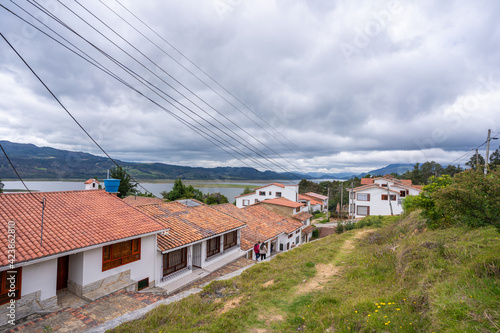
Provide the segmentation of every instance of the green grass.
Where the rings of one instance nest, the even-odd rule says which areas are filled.
[[[415,212],[399,221],[394,217],[381,218],[371,226],[334,235],[300,246],[289,252],[279,255],[271,261],[256,265],[244,271],[242,275],[231,280],[213,282],[200,293],[173,304],[158,307],[141,320],[125,323],[112,332],[255,332],[258,328],[266,332],[326,332],[497,332],[500,320],[500,235],[494,228],[429,230]],[[339,274],[331,276],[321,285],[321,289],[297,293],[297,288],[315,277],[321,264],[329,263],[340,267]],[[237,305],[222,314],[223,305],[238,300]],[[348,239],[356,247],[351,250],[341,247]],[[355,234],[366,230],[371,231],[360,239],[354,239]],[[272,279],[272,285],[262,286]]]

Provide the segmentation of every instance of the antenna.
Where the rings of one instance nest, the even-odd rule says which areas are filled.
[[[42,209],[41,226],[41,234],[40,245],[43,246],[43,226],[44,218],[45,202],[45,197],[43,197],[42,200]]]

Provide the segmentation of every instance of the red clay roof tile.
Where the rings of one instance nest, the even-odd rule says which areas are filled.
[[[138,210],[126,204],[119,198],[102,190],[74,191],[26,193],[14,194],[0,194],[0,228],[2,235],[0,243],[6,247],[8,240],[8,221],[14,221],[16,234],[16,262],[23,262],[64,252],[136,236],[162,231],[165,227],[150,217]],[[43,245],[40,245],[40,238],[42,207],[41,201],[45,196],[45,203],[43,237]],[[4,266],[8,264],[6,251],[0,254],[0,265]]]

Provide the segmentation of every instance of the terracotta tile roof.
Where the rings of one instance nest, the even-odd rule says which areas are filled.
[[[99,182],[95,179],[89,179],[83,183],[86,184],[90,184],[94,182],[99,184]]]
[[[137,209],[128,205],[117,197],[102,190],[82,191],[45,192],[13,194],[0,194],[0,229],[2,234],[0,244],[0,266],[7,265],[7,247],[8,221],[14,221],[16,233],[16,262],[22,262],[96,245],[131,237],[163,231],[165,227]],[[40,245],[40,237],[42,206],[41,201],[44,196],[46,200],[44,215],[43,246]]]
[[[280,187],[285,188],[285,185],[278,183],[271,183],[266,185],[253,189],[256,190],[260,189],[273,185]]]
[[[132,196],[128,196],[123,199],[123,201],[132,206],[136,207],[141,205],[152,204],[157,204],[165,202],[161,199],[152,197]]]
[[[301,203],[295,202],[285,198],[275,198],[273,199],[269,199],[259,202],[265,204],[270,204],[288,207],[293,208],[301,207],[306,205],[303,203]]]
[[[291,233],[303,227],[302,223],[294,219],[274,212],[268,209],[263,206],[257,205],[250,206],[240,209],[230,204],[212,206],[215,207],[214,208],[245,222],[248,226],[242,230],[241,246],[244,251],[252,248],[254,244],[260,241],[266,241],[276,237],[283,233]]]
[[[365,185],[372,184],[374,181],[374,179],[372,178],[361,178],[361,185]]]
[[[310,225],[306,227],[302,230],[302,234],[307,234],[312,233],[315,227],[312,225]]]
[[[320,200],[324,200],[328,199],[328,197],[323,195],[318,194],[313,192],[309,192],[307,193],[303,193],[306,195],[310,197],[312,197]]]
[[[295,218],[301,221],[305,221],[310,218],[314,216],[313,215],[307,212],[301,212],[294,215],[293,214],[293,218]]]
[[[305,194],[299,194],[299,200],[304,200],[311,201],[309,202],[313,205],[323,205],[323,203],[322,201],[318,201],[318,199],[307,195]]]
[[[167,202],[169,203],[153,204],[140,206],[137,208],[150,215],[160,222],[164,227],[169,228],[168,235],[158,235],[158,247],[162,252],[221,234],[236,229],[244,227],[245,223],[235,218],[222,213],[210,206],[205,205],[201,205],[194,207],[190,207],[178,202]]]

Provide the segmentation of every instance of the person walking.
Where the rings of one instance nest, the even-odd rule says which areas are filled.
[[[260,241],[254,245],[254,250],[256,258],[256,260],[258,260],[260,255]]]
[[[265,244],[266,243],[262,243],[260,246],[259,250],[260,254],[261,260],[262,261],[266,259],[267,249],[267,248]]]

